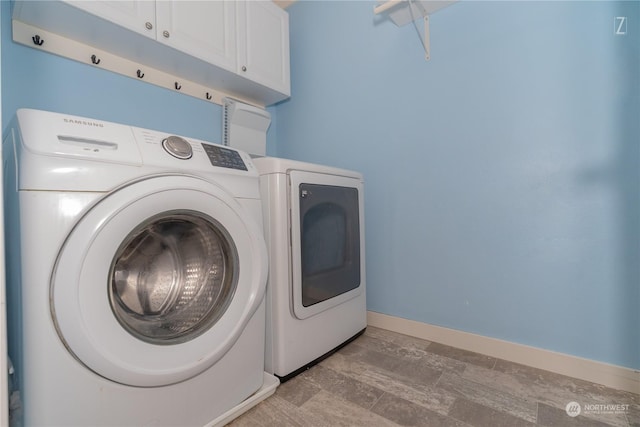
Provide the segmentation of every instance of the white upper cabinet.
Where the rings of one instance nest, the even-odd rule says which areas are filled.
[[[176,1],[156,1],[156,16],[157,40],[187,54],[232,71],[236,71],[236,52],[235,3],[227,1]]]
[[[290,91],[289,21],[287,12],[271,2],[261,1],[237,2],[238,24],[238,71],[250,79],[289,95]]]
[[[12,19],[46,30],[138,63],[142,67],[147,66],[238,97],[268,105],[290,97],[289,43],[289,28],[288,13],[271,1],[259,0],[212,1],[194,0],[119,0],[101,1],[72,0],[42,1],[16,0]]]
[[[69,4],[130,30],[149,37],[189,55],[232,71],[236,71],[235,3],[228,1],[210,1],[160,0],[156,2],[151,0],[125,1],[117,0],[103,1],[69,0]]]

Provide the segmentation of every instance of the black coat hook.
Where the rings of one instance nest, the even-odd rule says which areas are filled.
[[[212,98],[212,97],[208,91],[206,94],[206,98],[207,100],[211,100]]]
[[[142,73],[140,69],[138,69],[136,75],[137,73],[137,77],[142,79],[144,77],[144,73]]]
[[[44,40],[40,38],[40,36],[36,34],[32,38],[33,43],[36,45],[41,46],[44,42]]]
[[[95,54],[91,56],[91,60],[93,64],[98,65],[101,61],[101,60],[97,58]]]
[[[181,90],[182,86],[178,84],[180,83],[176,82],[175,82],[174,86],[176,90]]]

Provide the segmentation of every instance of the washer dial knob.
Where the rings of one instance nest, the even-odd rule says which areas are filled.
[[[180,137],[176,136],[169,136],[162,141],[162,145],[165,150],[170,154],[175,157],[179,159],[188,159],[192,157],[193,153],[191,145],[184,139]]]

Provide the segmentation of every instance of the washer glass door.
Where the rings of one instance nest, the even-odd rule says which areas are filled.
[[[116,253],[111,267],[109,294],[111,306],[117,319],[126,330],[143,341],[160,344],[175,344],[193,339],[211,327],[225,312],[234,294],[237,283],[237,250],[226,229],[214,219],[205,217],[197,212],[178,211],[163,213],[151,218],[132,231]]]

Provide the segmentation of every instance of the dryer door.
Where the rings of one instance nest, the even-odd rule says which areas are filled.
[[[51,284],[51,309],[58,334],[71,353],[89,369],[110,380],[133,386],[162,386],[191,378],[211,366],[233,346],[263,299],[267,273],[266,247],[259,226],[234,198],[216,185],[193,177],[163,176],[135,182],[108,195],[91,208],[74,227],[59,253]]]
[[[298,319],[305,319],[344,302],[361,294],[364,288],[364,246],[363,189],[362,181],[353,178],[301,171],[290,171],[291,195],[292,276],[293,312]]]

